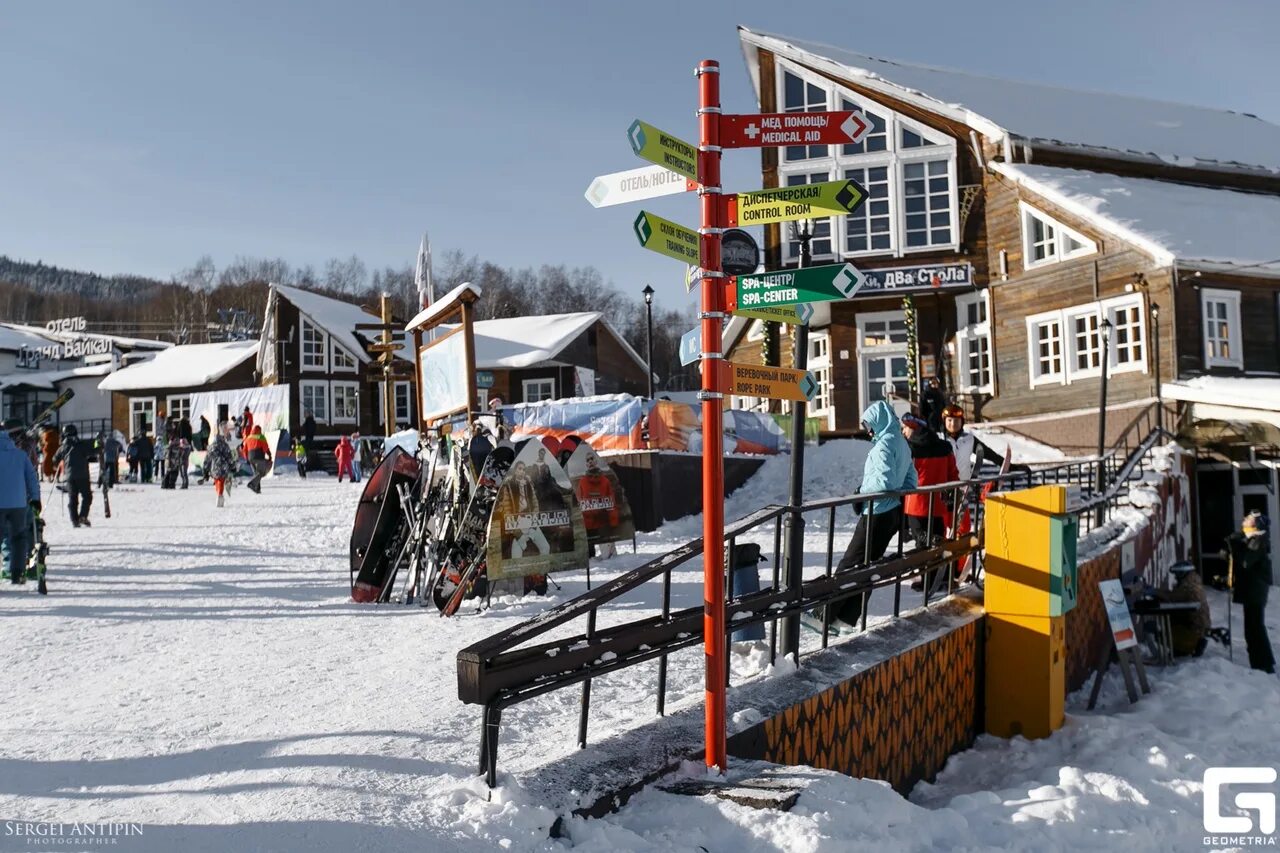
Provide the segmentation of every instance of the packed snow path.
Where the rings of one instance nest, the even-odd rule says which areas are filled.
[[[504,600],[484,615],[445,620],[419,609],[351,604],[348,597],[346,559],[350,520],[360,487],[321,478],[274,477],[259,497],[237,487],[227,508],[217,511],[209,486],[170,492],[151,486],[123,486],[113,494],[114,518],[105,521],[96,495],[91,528],[72,530],[59,497],[46,485],[51,595],[0,587],[0,641],[11,652],[0,671],[0,704],[6,711],[0,743],[0,817],[8,821],[128,821],[144,824],[142,838],[120,839],[115,849],[132,851],[560,849],[545,836],[556,814],[510,784],[489,795],[476,778],[479,709],[456,701],[455,651],[582,590],[583,577],[561,577],[565,589],[546,600]],[[794,771],[816,780],[788,817],[651,792],[606,822],[569,822],[573,839],[590,849],[843,850],[856,838],[892,849],[1076,848],[1183,849],[1173,836],[1199,824],[1199,778],[1208,763],[1278,763],[1280,681],[1247,673],[1240,642],[1232,665],[1215,648],[1210,659],[1154,675],[1156,693],[1129,710],[1113,680],[1099,714],[1083,714],[1076,702],[1066,731],[1038,743],[984,739],[908,802],[876,784],[809,770]],[[536,766],[574,752],[578,691],[569,689],[518,707],[504,716],[500,771]],[[593,689],[591,740],[652,720],[652,669],[639,667],[598,681]],[[857,461],[847,447],[827,445],[813,452],[812,498],[850,492]],[[592,571],[594,582],[626,570],[699,533],[696,518],[641,538],[639,555],[625,554]],[[785,459],[775,459],[728,503],[731,519],[785,493]],[[672,658],[670,707],[701,700],[701,652],[694,648]],[[700,591],[699,565],[675,575],[676,607],[694,603]],[[627,619],[653,612],[643,594],[622,609]],[[807,545],[811,566],[826,534],[820,527]],[[19,839],[0,836],[0,850],[34,850]],[[848,540],[850,519],[841,519],[836,547]],[[734,681],[751,673],[759,659],[746,661]],[[1172,820],[1168,833],[1147,829]]]

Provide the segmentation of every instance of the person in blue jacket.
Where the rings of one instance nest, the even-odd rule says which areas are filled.
[[[21,422],[12,420],[5,423],[5,430],[0,433],[0,526],[8,552],[8,569],[12,583],[23,583],[30,542],[31,519],[29,514],[32,506],[38,511],[42,508],[39,484],[35,469],[26,453],[18,448],[10,436],[10,430],[21,429]]]
[[[890,404],[882,400],[872,403],[862,414],[862,426],[872,437],[872,446],[866,458],[859,492],[866,494],[888,491],[916,489],[918,482],[909,445],[902,433],[898,418]],[[837,573],[854,569],[881,558],[894,536],[900,532],[902,517],[902,499],[896,496],[889,496],[862,502],[858,522],[851,541],[836,568]],[[861,594],[848,599],[836,614],[837,619],[851,625],[855,624],[862,618],[866,596]]]

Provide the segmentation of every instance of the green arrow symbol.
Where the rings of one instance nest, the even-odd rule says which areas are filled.
[[[845,186],[838,191],[835,197],[835,201],[851,213],[858,208],[865,197],[865,192],[855,181],[846,181]]]
[[[647,219],[647,213],[641,212],[636,219],[633,225],[633,229],[637,236],[642,247],[646,246],[652,235],[652,229]]]
[[[628,139],[633,149],[633,153],[639,155],[645,145],[646,137],[642,124],[639,120],[635,120],[628,130]]]
[[[807,371],[804,377],[800,380],[799,386],[807,401],[812,401],[818,389],[818,385],[812,373]]]

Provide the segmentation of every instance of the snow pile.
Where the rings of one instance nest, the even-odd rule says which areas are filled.
[[[259,345],[258,341],[235,341],[217,343],[176,346],[161,350],[152,358],[122,369],[105,377],[98,386],[101,391],[126,391],[162,388],[198,388],[211,384],[248,359],[256,355]]]

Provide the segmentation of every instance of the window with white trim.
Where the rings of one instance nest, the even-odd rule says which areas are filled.
[[[168,417],[180,420],[184,418],[190,419],[191,404],[189,395],[178,395],[174,396],[168,396],[166,400],[166,409]]]
[[[1032,387],[1043,384],[1063,384],[1065,380],[1062,339],[1062,323],[1061,312],[1054,311],[1026,318],[1028,333],[1028,360],[1030,383]]]
[[[1020,202],[1022,229],[1024,268],[1031,269],[1095,253],[1097,249],[1096,243],[1064,225],[1041,211],[1024,202]]]
[[[546,378],[542,379],[527,379],[522,381],[522,390],[523,402],[529,403],[547,400],[555,399],[555,383],[554,378]]]
[[[1203,320],[1205,361],[1206,367],[1221,366],[1243,368],[1240,309],[1240,292],[1203,288],[1201,292],[1201,305]]]
[[[328,423],[329,419],[328,414],[329,410],[328,401],[328,383],[323,381],[302,380],[299,384],[301,405],[304,411],[310,411],[316,421]]]
[[[830,337],[828,332],[814,333],[809,336],[807,365],[817,381],[818,388],[809,407],[809,415],[816,417],[827,417],[831,414],[832,402],[832,365],[830,353]]]
[[[1146,365],[1144,344],[1145,340],[1145,330],[1143,304],[1140,298],[1126,302],[1105,304],[1107,317],[1112,326],[1110,350],[1110,370],[1114,372],[1139,368],[1145,371]]]
[[[394,386],[394,426],[406,425],[410,424],[410,382],[395,381]],[[378,392],[378,420],[379,424],[385,424],[385,386],[381,382],[377,384]]]
[[[1072,379],[1083,378],[1100,374],[1102,361],[1101,318],[1096,304],[1064,310],[1064,316],[1068,339],[1068,373]]]
[[[355,372],[357,368],[357,362],[354,356],[347,350],[335,342],[332,346],[332,366],[333,371]]]
[[[831,258],[837,255],[877,255],[900,256],[912,252],[958,246],[958,189],[956,185],[956,140],[948,134],[933,129],[799,67],[779,61],[779,101],[787,112],[821,111],[829,109],[859,109],[873,127],[859,144],[785,147],[779,168],[779,184],[783,186],[847,179],[858,181],[868,192],[868,199],[853,215],[822,220],[811,250],[815,258]],[[791,241],[784,244],[784,261],[795,261],[799,255],[799,243]]]
[[[358,398],[360,385],[356,382],[334,381],[331,385],[332,409],[333,414],[332,422],[354,423],[358,421],[359,411]]]
[[[316,370],[323,371],[327,370],[326,346],[327,342],[325,332],[319,327],[302,318],[301,323],[300,348],[300,361],[302,370]]]
[[[969,392],[992,392],[993,387],[991,364],[991,339],[989,319],[989,291],[985,289],[977,292],[960,296],[956,299],[957,315],[957,331],[956,336],[959,386]]]

